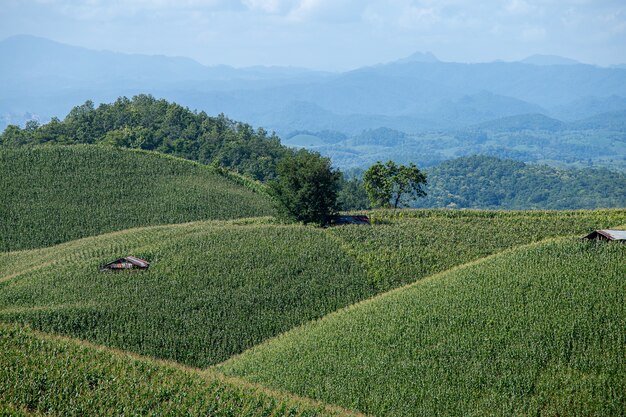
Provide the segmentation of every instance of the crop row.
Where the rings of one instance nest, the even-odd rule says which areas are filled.
[[[353,415],[336,408],[330,408],[318,403],[266,390],[209,372],[201,372],[113,352],[74,341],[44,336],[14,325],[0,325],[0,414],[13,416],[42,415],[77,416],[131,415],[154,416],[172,415],[230,417],[283,416],[298,417]]]
[[[42,247],[111,231],[147,225],[179,223],[196,220],[223,219],[269,215],[273,213],[271,201],[264,193],[256,192],[233,175],[227,178],[209,168],[192,162],[145,152],[93,146],[68,146],[13,149],[0,150],[0,188],[3,192],[0,207],[0,251],[4,251]]]
[[[376,415],[395,416],[484,415],[619,416],[626,410],[626,346],[626,309],[624,301],[624,278],[626,274],[626,246],[619,243],[582,242],[567,238],[515,249],[433,277],[399,290],[393,291],[299,328],[250,350],[218,367],[223,371],[258,383]]]

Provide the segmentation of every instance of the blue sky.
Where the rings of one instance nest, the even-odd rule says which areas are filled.
[[[74,45],[122,52],[187,56],[207,65],[224,64],[236,66],[265,65],[286,65],[328,70],[343,70],[395,60],[417,51],[431,51],[443,61],[482,62],[497,60],[518,60],[534,53],[559,55],[598,65],[626,63],[626,0],[620,0],[325,0],[57,0],[0,0],[0,39],[17,34],[31,34]]]

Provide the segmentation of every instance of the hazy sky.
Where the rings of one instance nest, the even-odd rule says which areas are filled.
[[[122,52],[187,56],[205,64],[227,64],[235,66],[264,65],[289,65],[321,69],[342,70],[394,60],[417,51],[430,51],[444,61],[481,62],[498,59],[517,60],[535,53],[560,55],[599,65],[626,63],[626,0],[177,0],[0,0],[0,39],[17,34],[31,34],[74,45]]]

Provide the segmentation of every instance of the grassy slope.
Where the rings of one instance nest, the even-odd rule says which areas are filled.
[[[197,371],[166,363],[140,358],[79,342],[45,335],[12,325],[0,325],[0,415],[44,415],[72,416],[117,415],[256,416],[336,416],[349,414],[341,409],[328,407],[312,401],[274,392],[208,371]]]
[[[227,222],[202,222],[179,225],[150,227],[93,237],[48,248],[0,255],[0,320],[26,322],[41,330],[70,335],[107,345],[200,367],[220,362],[264,340],[309,320],[317,318],[372,294],[363,270],[353,259],[339,251],[323,230],[309,227],[254,224],[237,226]],[[154,261],[148,271],[98,272],[100,264],[128,253]]]
[[[197,366],[214,364],[295,326],[386,290],[505,248],[558,234],[580,233],[617,223],[626,218],[626,211],[604,211],[537,214],[427,211],[411,212],[408,218],[392,218],[389,213],[374,213],[374,219],[388,223],[370,227],[344,227],[326,230],[300,227],[256,224],[236,225],[231,222],[215,222],[143,228],[83,239],[48,248],[0,254],[0,320],[27,322],[40,329],[67,334],[116,347]],[[127,254],[142,256],[155,261],[148,272],[103,274],[97,271],[100,263]],[[368,272],[338,247],[346,248],[368,267]],[[237,220],[236,223],[248,223],[256,220]]]
[[[377,415],[418,416],[441,415],[568,415],[592,416],[623,415],[626,405],[626,365],[625,361],[626,315],[624,288],[626,272],[626,245],[581,242],[571,237],[522,247],[463,266],[332,314],[258,346],[220,367],[226,374],[244,376],[249,380]]]
[[[180,159],[153,153],[92,146],[49,146],[45,147],[0,150],[0,251],[14,250],[47,246],[79,238],[137,226],[174,223],[206,219],[228,219],[272,214],[273,210],[269,198],[214,172],[211,168]]]
[[[547,211],[484,211],[428,210],[376,211],[369,213],[375,227],[350,226],[328,229],[343,248],[358,259],[368,271],[368,276],[373,286],[382,291],[397,287],[502,250],[552,237],[576,234],[584,235],[595,229],[609,228],[626,222],[626,209],[613,210]]]

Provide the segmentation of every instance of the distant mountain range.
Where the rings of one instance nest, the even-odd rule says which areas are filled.
[[[588,120],[595,117],[616,128],[621,122],[616,113],[626,110],[626,69],[619,66],[607,68],[583,64],[570,59],[548,55],[535,55],[518,62],[466,63],[443,62],[431,53],[417,53],[396,61],[339,73],[334,73],[287,67],[260,67],[234,68],[226,65],[208,67],[188,58],[115,53],[85,49],[30,36],[16,36],[0,41],[0,129],[10,123],[22,124],[32,118],[45,121],[54,116],[63,118],[73,106],[88,100],[98,103],[114,101],[117,97],[146,93],[212,114],[223,113],[232,118],[273,130],[285,138],[295,131],[332,131],[354,138],[364,131],[385,128],[419,136],[428,132],[457,132],[494,123],[508,125],[503,129],[524,130],[548,119],[538,119],[538,115],[555,120],[547,123],[551,129],[560,126],[591,126]]]

